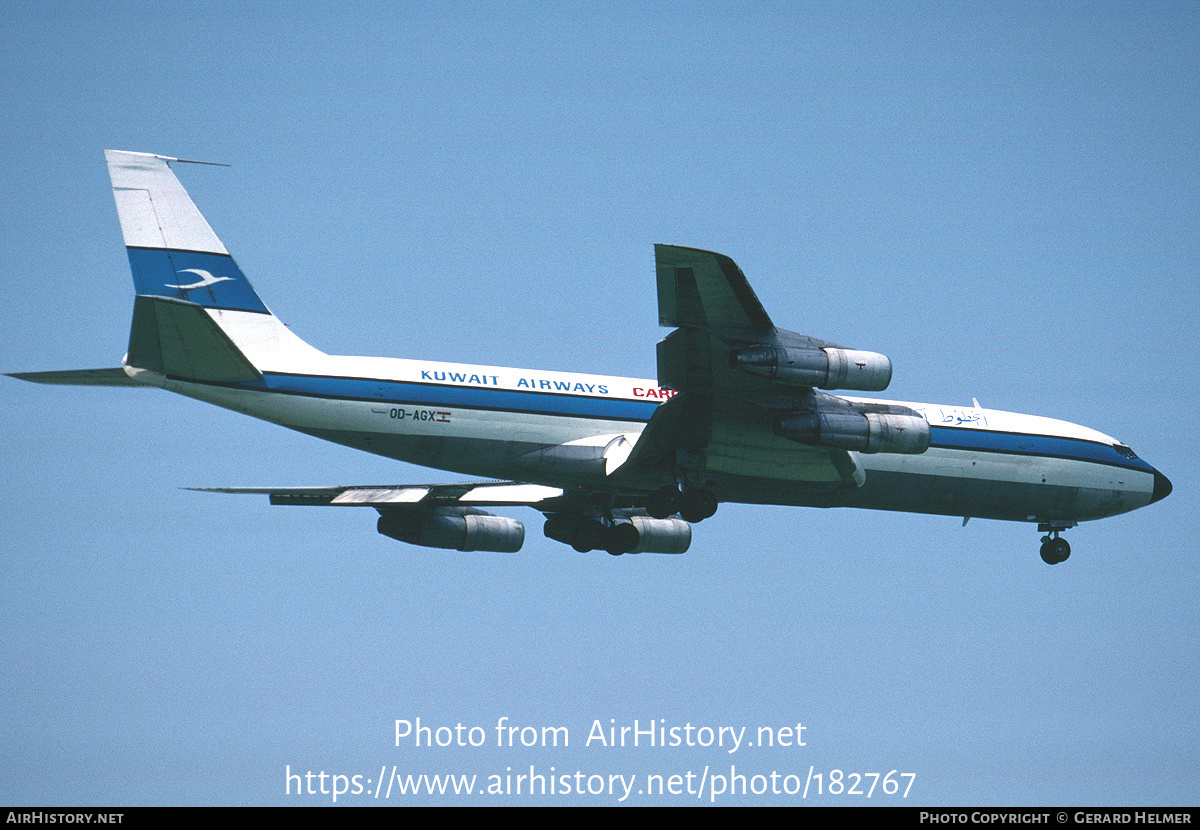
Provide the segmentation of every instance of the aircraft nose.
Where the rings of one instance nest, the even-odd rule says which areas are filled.
[[[1154,471],[1154,486],[1151,501],[1151,503],[1159,501],[1169,495],[1173,489],[1171,481],[1156,469]]]

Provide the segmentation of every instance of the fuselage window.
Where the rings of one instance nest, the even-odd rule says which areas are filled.
[[[1121,443],[1117,443],[1112,446],[1118,453],[1127,458],[1132,459],[1137,459],[1138,457],[1134,451],[1129,447]]]

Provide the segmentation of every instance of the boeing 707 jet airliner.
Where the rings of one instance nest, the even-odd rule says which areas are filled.
[[[371,507],[379,512],[378,532],[409,544],[449,549],[514,552],[524,544],[524,525],[483,508],[527,505],[545,514],[544,535],[582,551],[683,553],[691,545],[691,526],[713,515],[721,502],[880,509],[1029,522],[1039,526],[1042,558],[1051,565],[1067,559],[1071,547],[1059,534],[1080,522],[1135,510],[1170,494],[1170,481],[1125,445],[1092,429],[1054,419],[965,406],[888,401],[839,393],[884,391],[891,381],[892,363],[882,354],[852,349],[776,327],[734,261],[718,253],[667,245],[655,246],[660,325],[675,329],[657,345],[657,380],[650,380],[401,359],[326,355],[295,335],[269,311],[168,166],[180,158],[107,150],[108,167],[136,290],[128,352],[120,368],[14,374],[34,382],[159,387],[371,453],[483,479],[456,484],[212,488],[221,492],[266,494],[273,504]]]

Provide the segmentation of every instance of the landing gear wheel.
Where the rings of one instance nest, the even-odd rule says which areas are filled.
[[[640,534],[635,526],[630,523],[619,523],[607,528],[605,532],[605,549],[610,555],[617,556],[633,551],[637,546],[640,540]]]
[[[715,496],[710,490],[703,489],[689,490],[683,495],[683,503],[679,511],[681,518],[690,523],[697,523],[714,515],[718,507],[718,502]]]
[[[664,486],[654,493],[647,499],[646,508],[649,515],[656,519],[665,519],[679,512],[684,497],[678,488],[673,486]]]
[[[1060,538],[1054,538],[1051,543],[1052,550],[1056,553],[1058,562],[1062,562],[1068,559],[1070,555],[1070,546],[1066,539]]]
[[[604,529],[599,523],[591,519],[581,519],[573,527],[570,534],[570,544],[578,552],[585,553],[602,546],[604,534]]]
[[[1044,562],[1049,565],[1057,564],[1058,561],[1056,555],[1051,549],[1049,536],[1044,538],[1040,548],[1040,555]]]
[[[1053,537],[1043,537],[1040,552],[1041,557],[1046,564],[1053,565],[1062,562],[1069,558],[1070,552],[1070,544],[1064,539],[1056,535]]]

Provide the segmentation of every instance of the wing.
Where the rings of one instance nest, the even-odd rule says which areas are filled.
[[[746,329],[766,333],[775,327],[740,269],[729,257],[711,252],[677,246],[655,245],[660,325],[667,327],[722,327]]]
[[[808,490],[863,484],[862,471],[845,449],[807,445],[779,435],[779,418],[789,413],[831,406],[837,399],[814,390],[811,385],[741,368],[735,356],[760,349],[819,353],[833,344],[776,328],[738,266],[727,256],[689,248],[655,245],[660,324],[678,328],[658,344],[658,384],[678,394],[658,408],[618,474],[647,488],[682,477],[738,501],[769,501],[777,499],[781,481]]]
[[[382,511],[392,509],[428,510],[437,507],[527,506],[536,508],[564,495],[561,489],[517,482],[461,482],[463,483],[372,486],[241,487],[187,488],[205,492],[268,495],[272,505],[337,506],[373,507]]]
[[[782,395],[790,399],[781,401],[786,408],[796,396],[806,397],[814,383],[781,384],[778,378],[752,373],[736,367],[731,355],[757,347],[813,352],[841,346],[775,327],[739,267],[725,255],[677,246],[655,245],[660,325],[678,328],[658,344],[658,371],[660,386],[682,392],[701,391],[777,404]]]
[[[376,528],[383,535],[414,545],[464,551],[517,552],[524,542],[524,527],[521,522],[485,512],[480,506],[530,506],[552,511],[555,500],[563,498],[563,490],[517,482],[466,482],[454,484],[397,485],[393,486],[272,487],[257,488],[245,487],[189,488],[210,492],[268,495],[274,505],[335,506],[374,507],[381,514]]]
[[[489,481],[418,485],[299,487],[225,487],[189,489],[211,492],[267,495],[274,505],[374,507],[381,514],[376,528],[381,534],[414,545],[464,551],[516,552],[524,542],[523,523],[479,509],[485,506],[528,506],[547,514],[546,536],[571,544],[581,551],[601,547],[627,552],[684,553],[692,539],[689,526],[680,519],[652,522],[636,502],[610,500],[600,508],[590,490],[571,492],[552,487],[512,481]],[[606,535],[606,528],[621,528],[613,539]]]

